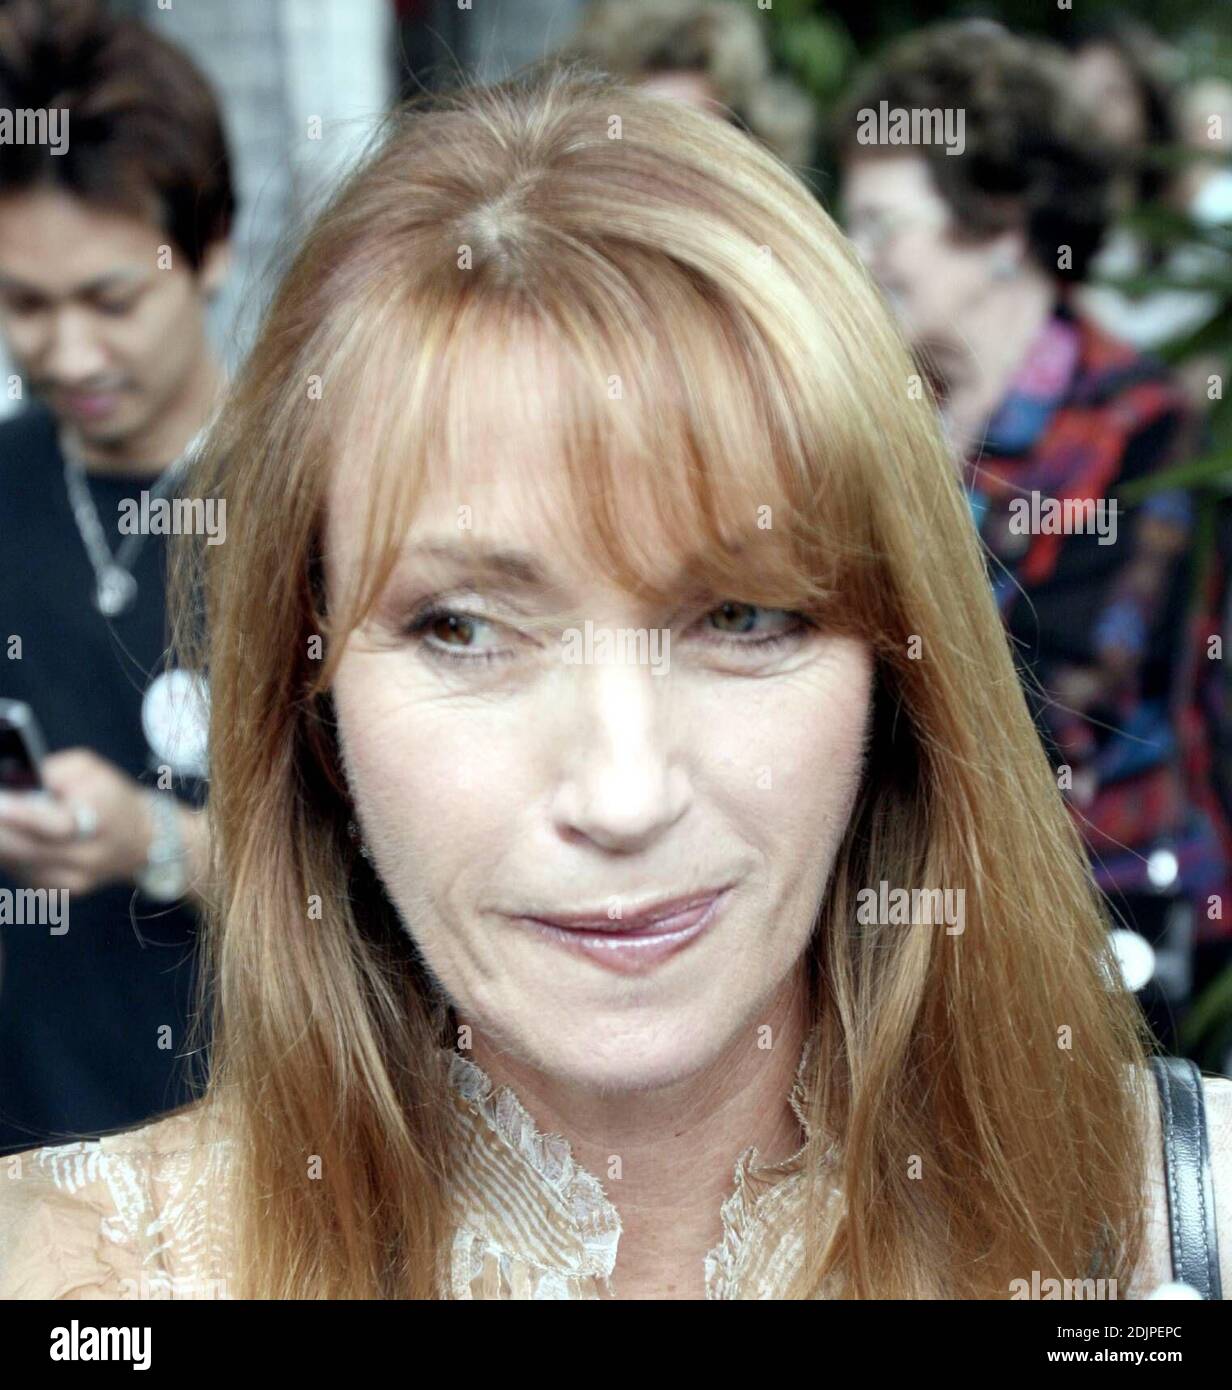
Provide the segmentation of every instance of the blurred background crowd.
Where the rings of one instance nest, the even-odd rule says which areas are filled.
[[[70,106],[73,148],[65,159],[0,144],[0,381],[0,636],[26,634],[25,658],[0,664],[0,694],[34,708],[48,744],[48,787],[110,810],[126,833],[78,819],[70,833],[97,846],[69,941],[0,925],[0,1152],[144,1119],[187,1099],[178,1047],[189,997],[194,907],[185,879],[150,874],[158,855],[199,856],[202,751],[167,714],[180,688],[159,675],[162,546],[151,536],[141,562],[90,521],[169,473],[207,419],[216,384],[239,366],[293,236],[398,99],[471,77],[491,82],[556,53],[585,59],[740,126],[796,171],[843,227],[899,317],[919,364],[918,389],[935,394],[1036,721],[1106,900],[1127,985],[1138,993],[1161,1046],[1232,1076],[1232,626],[1232,421],[1232,28],[1225,0],[983,0],[760,0],[117,0],[0,2],[0,108]],[[0,880],[53,883],[59,830],[0,805]],[[124,257],[139,254],[143,232],[184,257],[158,311],[105,302]],[[1051,502],[1112,509],[1115,534],[1049,525]],[[137,799],[169,768],[179,828]],[[135,1064],[132,1029],[169,1025],[166,1054]],[[68,592],[75,570],[96,595],[83,607]]]

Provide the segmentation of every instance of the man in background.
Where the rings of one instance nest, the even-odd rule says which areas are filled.
[[[196,886],[209,863],[203,812],[206,714],[201,681],[185,670],[167,669],[166,537],[151,526],[132,534],[126,505],[173,495],[189,448],[216,409],[225,375],[206,338],[206,307],[225,275],[235,198],[220,113],[207,82],[183,54],[134,21],[113,17],[91,0],[14,0],[0,11],[0,108],[56,110],[68,146],[0,144],[0,327],[31,405],[0,429],[0,696],[28,704],[50,751],[41,770],[47,796],[0,791],[0,889],[68,890],[65,922],[43,925],[0,919],[0,1153],[131,1126],[193,1098],[185,1043],[195,984]]]

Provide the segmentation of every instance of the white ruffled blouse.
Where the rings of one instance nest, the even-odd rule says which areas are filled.
[[[234,1142],[203,1123],[204,1109],[199,1105],[134,1130],[94,1140],[44,1147],[0,1158],[0,1298],[87,1299],[144,1298],[207,1299],[233,1296],[226,1197]],[[441,1297],[461,1299],[594,1299],[610,1297],[622,1222],[598,1179],[576,1163],[563,1136],[542,1134],[510,1087],[496,1087],[480,1066],[448,1048],[450,1092],[461,1127],[455,1169],[456,1222],[438,1274]],[[751,1145],[736,1160],[732,1193],[721,1204],[721,1238],[704,1259],[707,1299],[778,1299],[801,1261],[806,1176],[799,1159],[805,1145],[786,1164],[764,1169]],[[1232,1289],[1232,1079],[1204,1079],[1225,1294]],[[1147,1189],[1148,1241],[1145,1260],[1127,1295],[1141,1298],[1171,1278],[1166,1197],[1157,1112],[1148,1110],[1145,1137],[1153,1161]],[[809,1059],[805,1043],[790,1100],[807,1141],[803,1079]],[[831,1201],[842,1203],[840,1188],[830,1187]]]
[[[0,1159],[0,1298],[229,1298],[227,1222],[207,1212],[207,1197],[223,1192],[231,1169],[232,1140],[203,1137],[194,1108],[121,1134],[32,1150]],[[439,1278],[442,1297],[460,1299],[594,1299],[610,1297],[622,1222],[598,1179],[575,1162],[566,1138],[541,1134],[513,1090],[497,1086],[472,1060],[448,1048],[451,1093],[462,1128],[456,1184],[457,1218],[452,1242],[443,1254]],[[752,1145],[735,1162],[733,1190],[721,1205],[722,1237],[704,1260],[707,1299],[777,1298],[801,1257],[804,1172],[789,1159],[786,1174],[763,1168]],[[804,1047],[790,1100],[807,1141],[802,1079],[809,1049]]]

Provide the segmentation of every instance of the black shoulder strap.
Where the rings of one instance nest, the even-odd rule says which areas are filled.
[[[1201,1072],[1191,1060],[1170,1056],[1151,1056],[1150,1061],[1159,1090],[1173,1273],[1174,1280],[1194,1287],[1206,1301],[1222,1299],[1213,1189]]]

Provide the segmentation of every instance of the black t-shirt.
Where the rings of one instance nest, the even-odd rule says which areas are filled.
[[[0,1154],[137,1124],[190,1100],[189,1075],[205,1076],[205,1058],[186,1056],[186,1029],[194,998],[197,915],[188,902],[158,904],[123,882],[87,895],[70,894],[67,932],[55,933],[48,926],[0,924]],[[31,705],[51,753],[77,745],[89,748],[147,786],[157,785],[159,768],[171,768],[170,789],[192,805],[204,802],[203,769],[167,738],[167,678],[166,536],[147,533],[130,567],[139,593],[125,613],[107,619],[94,607],[95,573],[70,506],[55,418],[38,405],[0,425],[0,697],[21,699]],[[119,502],[153,488],[156,478],[88,475],[86,480],[112,554],[121,546]],[[0,891],[24,887],[0,870]]]

